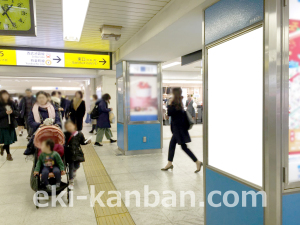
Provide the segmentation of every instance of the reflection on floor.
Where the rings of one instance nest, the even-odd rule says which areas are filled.
[[[202,173],[194,175],[195,165],[178,146],[176,152],[173,171],[163,172],[159,169],[164,167],[167,161],[168,144],[171,134],[168,127],[164,127],[164,139],[163,154],[144,155],[136,156],[115,156],[119,153],[116,144],[106,144],[102,147],[95,147],[96,152],[103,164],[115,187],[121,192],[123,201],[125,202],[125,197],[124,192],[136,190],[140,192],[141,196],[141,206],[137,208],[133,195],[128,208],[129,212],[137,225],[170,225],[195,224],[199,225],[203,224],[203,208],[199,206],[199,202],[203,202],[203,177]],[[19,138],[19,141],[13,145],[12,153],[14,160],[13,162],[7,162],[4,157],[0,157],[0,225],[23,224],[69,224],[71,223],[76,225],[97,224],[94,211],[87,200],[78,200],[74,201],[74,207],[63,207],[58,204],[56,208],[41,208],[37,210],[34,205],[32,200],[34,192],[30,189],[29,180],[32,165],[31,161],[26,162],[23,155],[24,147],[27,143],[25,137]],[[188,145],[194,152],[199,159],[202,160],[202,125],[196,125],[191,132],[194,141]],[[79,196],[89,196],[89,191],[84,170],[80,169],[77,174],[77,180],[75,181],[74,200]],[[154,208],[149,207],[144,208],[144,186],[149,184],[149,191],[154,190],[158,192],[160,197],[160,204]],[[189,197],[186,198],[185,207],[180,207],[180,191],[193,191],[196,196],[196,207],[191,207]],[[164,196],[163,191],[175,191],[177,200],[176,207],[164,207],[161,203],[163,198],[171,196],[167,194]],[[86,138],[92,135],[87,133],[90,128],[84,126],[84,133]],[[154,202],[154,196],[150,196],[149,204]],[[62,196],[66,203],[66,196]]]

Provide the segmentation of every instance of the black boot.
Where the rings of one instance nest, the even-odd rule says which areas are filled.
[[[2,157],[4,153],[4,146],[1,146],[0,149],[0,153]]]
[[[98,142],[94,142],[96,143],[93,145],[98,146],[100,146],[98,147],[104,146]]]
[[[116,141],[117,140],[110,139],[110,143],[115,143]]]

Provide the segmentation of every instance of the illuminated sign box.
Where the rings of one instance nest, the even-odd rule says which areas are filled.
[[[62,52],[50,51],[20,50],[4,49],[0,49],[0,65],[21,66],[46,67],[71,68],[99,69],[104,70],[111,70],[111,53],[74,53]]]

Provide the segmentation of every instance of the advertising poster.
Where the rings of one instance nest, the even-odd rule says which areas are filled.
[[[130,76],[130,121],[154,121],[158,120],[158,97],[157,80],[157,76],[146,75],[140,75],[136,74]]]
[[[300,62],[300,13],[299,15],[300,7],[300,2],[296,0],[290,0],[290,9],[289,32],[289,181],[292,182],[300,181],[300,66],[299,68]]]

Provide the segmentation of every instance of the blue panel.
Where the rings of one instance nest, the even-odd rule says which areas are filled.
[[[264,0],[221,0],[215,4],[205,10],[205,43],[206,45],[224,37],[234,33],[253,24],[263,20],[264,16]]]
[[[131,115],[130,117],[130,121],[156,121],[158,120],[158,116],[156,115]]]
[[[123,73],[123,62],[121,62],[117,64],[116,67],[116,76],[117,78],[122,77]]]
[[[207,225],[264,225],[264,210],[262,206],[262,199],[261,195],[258,195],[257,200],[257,207],[252,207],[252,199],[251,195],[247,195],[247,203],[246,207],[242,207],[242,191],[256,191],[249,187],[227,177],[213,171],[209,169],[206,169],[206,201],[207,203],[207,197],[211,191],[221,191],[222,196],[215,194],[212,199],[214,204],[222,203],[222,207],[213,207],[206,203],[206,216]],[[239,202],[237,206],[230,208],[224,205],[223,200],[223,194],[228,191],[235,191],[239,196]],[[231,204],[234,202],[234,197],[232,194],[228,196],[228,203]]]
[[[117,123],[117,143],[119,148],[123,150],[124,150],[124,125],[120,123]]]
[[[282,199],[282,225],[299,225],[300,223],[300,193],[296,193],[298,194],[294,194],[284,195]]]
[[[139,125],[128,125],[128,149],[129,151],[134,150],[138,150],[157,149],[161,149],[161,125],[159,124],[143,124]],[[144,144],[143,140],[143,137],[147,137],[147,140]]]

